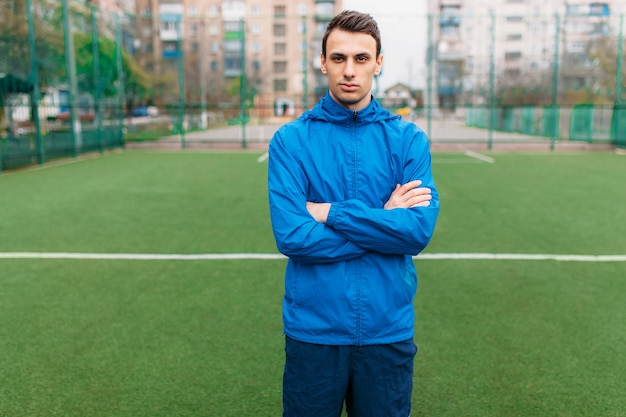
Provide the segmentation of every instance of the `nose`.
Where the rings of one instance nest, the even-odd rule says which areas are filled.
[[[346,60],[346,64],[344,70],[344,77],[347,78],[353,78],[355,75],[355,65],[354,60],[350,58]]]

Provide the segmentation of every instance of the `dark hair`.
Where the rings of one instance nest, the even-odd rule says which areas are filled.
[[[328,37],[333,30],[337,29],[346,31],[363,33],[371,35],[376,40],[376,57],[380,56],[381,48],[381,38],[379,29],[377,23],[370,15],[354,11],[344,10],[333,18],[328,25],[322,39],[322,55],[326,58],[326,47]]]

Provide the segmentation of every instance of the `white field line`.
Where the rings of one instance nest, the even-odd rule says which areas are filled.
[[[278,254],[240,253],[210,254],[163,254],[121,253],[79,253],[57,252],[0,252],[0,259],[65,259],[88,260],[181,260],[185,261],[194,260],[248,260],[252,259],[269,260],[287,259],[284,255]],[[546,254],[468,253],[425,253],[412,258],[419,260],[524,260],[535,261],[550,260],[568,262],[626,262],[626,255],[584,255],[562,254]]]
[[[494,163],[495,159],[485,155],[483,155],[479,153],[468,150],[466,150],[464,155],[489,163]]]
[[[258,163],[264,162],[269,157],[269,153],[267,152],[265,152],[265,153],[258,157],[257,160]]]

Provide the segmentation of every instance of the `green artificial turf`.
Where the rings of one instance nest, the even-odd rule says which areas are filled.
[[[285,260],[97,260],[0,259],[0,417],[39,417],[280,416],[283,352],[281,305]],[[417,356],[412,415],[423,417],[460,416],[493,417],[626,417],[626,381],[624,373],[626,262],[573,262],[518,260],[416,259],[420,287],[415,300]],[[0,252],[64,252],[176,254],[231,253],[276,253],[267,211],[266,162],[257,162],[259,152],[127,152],[0,174]],[[433,167],[441,199],[441,216],[427,253],[482,253],[626,255],[626,158],[612,153],[549,154],[510,154],[490,154],[496,161],[492,165],[461,154],[434,154]]]

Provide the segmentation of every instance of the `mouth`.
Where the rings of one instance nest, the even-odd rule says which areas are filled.
[[[340,86],[343,91],[352,92],[352,91],[356,91],[359,87],[357,84],[347,83],[340,83]]]

